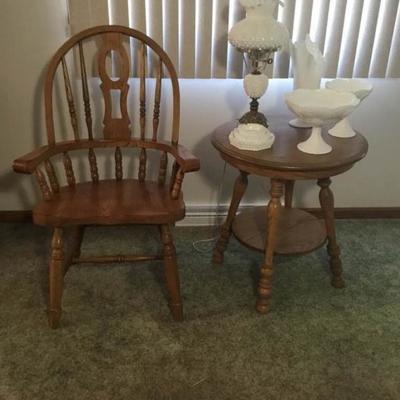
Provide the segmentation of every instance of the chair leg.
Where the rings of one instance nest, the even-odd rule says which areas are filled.
[[[85,227],[83,226],[79,226],[75,228],[74,237],[74,241],[73,245],[74,245],[73,253],[73,257],[77,257],[76,258],[80,257],[81,253],[81,248],[84,232]]]
[[[61,314],[61,303],[63,287],[63,230],[58,227],[54,229],[51,245],[51,253],[49,269],[49,303],[48,318],[49,326],[54,329],[58,327]]]
[[[169,304],[174,320],[179,321],[183,321],[183,310],[180,290],[180,286],[177,265],[176,253],[170,228],[168,225],[161,225],[161,237],[163,245],[163,254],[165,273],[167,286],[169,293],[170,300]]]
[[[63,275],[65,276],[73,262],[74,258],[79,258],[81,254],[81,246],[83,238],[84,232],[84,226],[78,226],[73,228],[70,236],[70,240],[65,240],[64,242],[69,245],[67,250],[64,255],[63,260]]]

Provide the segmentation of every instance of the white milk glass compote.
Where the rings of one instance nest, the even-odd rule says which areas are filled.
[[[297,116],[308,123],[312,126],[312,131],[310,137],[305,141],[298,144],[297,146],[300,151],[310,154],[326,154],[332,151],[332,147],[323,140],[322,133],[322,126],[328,122],[342,119],[356,108],[360,101],[353,93],[324,89],[298,89],[284,96],[288,106]]]
[[[368,81],[356,79],[336,79],[326,83],[326,88],[342,92],[348,92],[354,94],[360,101],[364,99],[372,92],[373,86]],[[350,138],[355,136],[356,134],[350,123],[347,114],[343,119],[336,124],[333,128],[329,130],[329,134],[336,137],[343,138]]]

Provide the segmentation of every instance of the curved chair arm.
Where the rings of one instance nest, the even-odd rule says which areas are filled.
[[[174,158],[183,172],[190,172],[200,170],[200,162],[198,158],[193,155],[183,145],[175,145],[170,142],[162,141],[155,142],[150,140],[137,140],[139,139],[121,140],[90,140],[68,141],[60,142],[52,146],[43,146],[13,161],[13,170],[19,173],[32,174],[40,164],[56,154],[80,149],[113,147],[117,146],[126,147],[140,147],[157,149],[170,153]]]
[[[18,173],[31,174],[35,171],[39,164],[51,157],[55,153],[55,147],[42,146],[23,156],[14,160],[13,165],[13,170]]]
[[[177,163],[184,173],[198,171],[200,168],[200,160],[195,156],[186,148],[180,145],[174,146],[172,144],[170,152],[175,159]]]

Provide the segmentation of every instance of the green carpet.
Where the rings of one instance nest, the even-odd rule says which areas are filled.
[[[0,232],[0,400],[93,399],[179,399],[324,400],[367,400],[400,399],[400,221],[378,221],[339,221],[337,225],[347,286],[343,291],[330,287],[326,253],[323,249],[306,256],[276,257],[272,311],[262,317],[255,312],[255,286],[262,255],[247,249],[234,240],[230,243],[223,266],[211,266],[209,254],[202,254],[193,249],[191,241],[209,237],[211,230],[203,228],[176,228],[175,233],[184,301],[185,323],[173,323],[166,305],[162,266],[160,262],[140,263],[132,265],[74,266],[67,275],[63,303],[64,312],[60,329],[52,332],[46,325],[46,262],[49,232],[42,228],[24,224],[1,224]],[[88,229],[82,254],[136,252],[158,248],[157,233],[152,229],[112,228]]]

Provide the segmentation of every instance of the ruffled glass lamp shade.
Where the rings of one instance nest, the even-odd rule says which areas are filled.
[[[271,53],[278,50],[287,45],[289,36],[286,27],[281,23],[274,19],[273,14],[278,4],[278,0],[241,0],[240,2],[246,10],[246,17],[234,25],[230,30],[228,38],[230,43],[240,51],[250,53],[255,50],[264,51]]]

